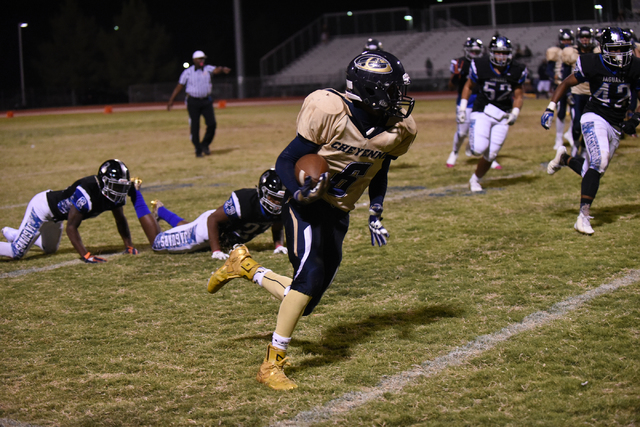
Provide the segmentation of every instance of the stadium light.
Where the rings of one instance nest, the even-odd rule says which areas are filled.
[[[347,14],[347,16],[353,16],[353,12],[352,11],[348,11]]]
[[[599,4],[595,4],[597,5],[594,5],[594,9],[598,10],[602,10],[603,8],[603,6]]]
[[[23,55],[22,42],[22,38],[21,34],[22,28],[26,28],[29,24],[25,22],[22,22],[18,24],[19,48],[20,72],[21,80],[21,84],[22,106],[26,106],[26,98],[24,78]]]
[[[186,62],[183,63],[183,68],[187,69],[188,68],[190,67],[190,63]]]
[[[404,18],[405,21],[412,21],[413,19],[414,18],[410,15],[405,15]]]

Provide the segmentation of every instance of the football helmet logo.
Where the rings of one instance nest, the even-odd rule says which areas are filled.
[[[465,42],[463,48],[465,56],[468,60],[475,59],[482,57],[483,51],[483,43],[479,38],[468,37]]]
[[[352,60],[346,69],[346,95],[349,99],[361,102],[375,111],[394,117],[407,118],[413,109],[415,100],[407,95],[407,88],[411,82],[409,75],[405,71],[399,59],[384,50],[374,52],[365,52]]]
[[[258,188],[258,192],[260,200],[260,203],[265,210],[272,215],[277,216],[281,214],[283,200],[285,192],[280,179],[274,169],[269,169],[262,174],[259,180]]]
[[[120,205],[126,204],[126,197],[131,186],[129,170],[123,162],[117,159],[106,160],[100,167],[97,176],[102,193],[106,198],[115,203]]]
[[[602,57],[605,63],[617,68],[623,68],[627,66],[631,63],[633,55],[633,45],[630,34],[625,34],[621,28],[617,27],[609,27],[604,29],[601,38]]]
[[[512,48],[511,41],[507,37],[501,36],[493,37],[491,41],[489,46],[490,60],[491,63],[497,66],[506,66],[511,63],[513,50]]]

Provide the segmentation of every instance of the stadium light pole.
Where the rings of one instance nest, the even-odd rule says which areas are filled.
[[[26,28],[29,24],[25,22],[22,22],[18,24],[19,48],[20,73],[21,79],[21,84],[22,106],[26,106],[26,98],[24,78],[23,56],[22,41],[22,35],[21,37],[22,28]]]
[[[244,86],[244,77],[245,73],[244,66],[244,56],[243,45],[242,30],[241,7],[241,0],[234,0],[233,4],[234,6],[235,30],[236,64],[236,71],[238,87],[238,99],[244,99],[245,95]]]

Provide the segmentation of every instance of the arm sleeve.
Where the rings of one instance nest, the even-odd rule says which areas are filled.
[[[387,177],[391,161],[391,157],[387,157],[384,161],[381,168],[373,178],[369,185],[369,190],[370,206],[377,203],[382,206],[385,198],[387,187]]]
[[[292,193],[298,190],[300,187],[297,182],[295,175],[295,164],[299,158],[307,154],[317,153],[321,146],[307,140],[298,134],[282,152],[277,159],[275,167],[277,173],[285,187]]]

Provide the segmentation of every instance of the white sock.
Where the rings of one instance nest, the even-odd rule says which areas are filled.
[[[259,267],[254,274],[252,281],[258,285],[262,287],[262,280],[266,273],[270,271],[272,271],[268,269],[263,267]]]
[[[282,350],[286,351],[291,340],[291,337],[283,337],[274,332],[272,338],[272,346]]]

